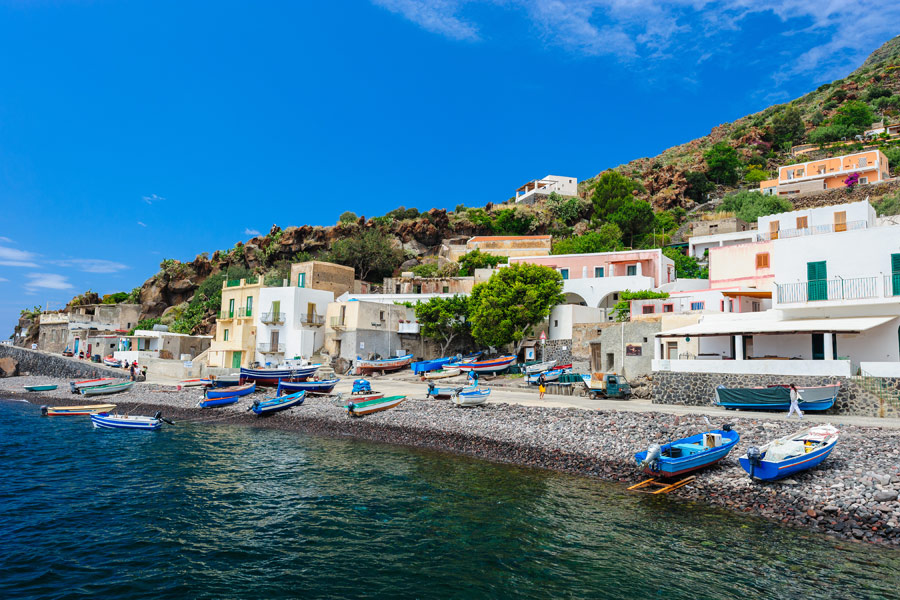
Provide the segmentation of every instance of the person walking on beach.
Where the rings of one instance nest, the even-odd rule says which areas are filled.
[[[135,375],[136,367],[136,361],[132,362],[129,368],[131,381],[135,381],[136,379]]]
[[[545,382],[545,377],[543,373],[541,373],[538,378],[539,388],[539,399],[543,399],[546,391]]]
[[[795,412],[797,413],[799,418],[803,420],[803,414],[799,408],[799,402],[802,398],[800,394],[793,382],[790,386],[790,408],[787,417],[789,418]]]

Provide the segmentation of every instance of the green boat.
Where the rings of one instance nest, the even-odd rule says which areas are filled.
[[[351,401],[348,405],[345,406],[350,416],[361,416],[390,409],[398,405],[402,402],[406,400],[406,396],[391,396],[393,397],[380,398],[356,403]]]
[[[49,391],[56,390],[58,385],[32,385],[30,386],[24,386],[25,390],[30,392]]]

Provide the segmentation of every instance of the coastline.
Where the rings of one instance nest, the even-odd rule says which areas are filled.
[[[215,409],[198,409],[199,387],[180,391],[154,384],[138,384],[130,393],[95,399],[117,404],[120,409],[150,414],[158,410],[171,417],[199,424],[234,424],[301,432],[306,434],[357,439],[465,455],[490,461],[552,470],[630,485],[646,478],[635,467],[632,454],[654,443],[687,436],[711,428],[702,414],[671,415],[666,413],[536,407],[494,402],[475,409],[459,409],[449,402],[412,397],[397,408],[358,419],[348,417],[335,397],[310,397],[301,407],[259,419],[247,411],[249,396],[236,405]],[[833,455],[819,467],[778,483],[752,482],[736,460],[747,448],[799,429],[799,423],[740,416],[737,412],[727,419],[742,436],[737,448],[718,465],[699,472],[695,481],[670,493],[672,499],[696,501],[754,515],[782,524],[848,539],[900,547],[900,431],[878,427],[840,424],[840,416],[833,418],[843,435]],[[69,393],[67,380],[45,377],[17,377],[0,380],[0,397],[26,400],[33,404],[83,405],[87,400]],[[23,384],[57,383],[59,390],[38,395],[22,391]],[[375,389],[389,388],[390,381],[372,380]]]

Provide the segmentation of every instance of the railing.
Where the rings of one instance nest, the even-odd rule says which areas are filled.
[[[878,296],[877,277],[862,277],[864,278],[819,280],[784,284],[777,284],[777,296],[779,304],[803,303],[808,302],[831,300],[845,300],[874,298]]]
[[[235,287],[240,286],[242,280],[238,279],[231,279],[226,281],[226,287]]]
[[[859,376],[855,378],[861,387],[876,396],[879,400],[879,417],[886,417],[885,405],[888,404],[896,408],[900,408],[900,390],[897,389],[896,383],[881,377],[874,376],[862,369],[859,369]]]
[[[232,311],[220,311],[219,316],[219,320],[226,320],[233,319],[234,317],[234,312]]]
[[[894,273],[889,275],[884,275],[884,297],[895,297],[900,296],[900,273]]]
[[[837,232],[849,231],[865,229],[869,226],[866,220],[858,220],[840,224],[833,224],[817,225],[805,228],[785,229],[774,232],[757,234],[758,241],[770,241],[774,239],[784,239]]]
[[[283,323],[285,319],[285,313],[281,312],[267,312],[261,314],[261,322],[268,324]]]
[[[301,323],[304,325],[320,326],[324,324],[324,316],[316,314],[312,314],[306,313],[301,318]],[[333,320],[340,317],[332,317],[332,321]]]
[[[285,353],[285,344],[279,344],[263,343],[258,345],[258,351],[263,354],[280,353]]]
[[[236,315],[239,318],[247,318],[252,317],[252,308],[241,308],[237,310]]]

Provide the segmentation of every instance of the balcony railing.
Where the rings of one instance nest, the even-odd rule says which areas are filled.
[[[777,285],[778,304],[786,304],[833,300],[869,299],[878,297],[878,277],[872,277],[845,279],[840,278],[825,280],[817,280]]]
[[[241,308],[236,311],[236,318],[247,318],[252,317],[252,308]]]
[[[301,324],[308,326],[320,326],[324,324],[324,316],[316,314],[312,314],[306,313],[301,318]],[[340,317],[332,317],[335,319]]]
[[[220,311],[219,316],[219,320],[229,320],[234,318],[234,311]]]
[[[338,329],[344,328],[346,326],[344,318],[339,316],[332,316],[330,319],[330,324],[331,328]]]
[[[261,322],[267,324],[276,324],[283,323],[285,319],[285,313],[281,312],[267,312],[261,314]]]
[[[900,297],[900,273],[895,273],[884,276],[884,297]]]
[[[283,344],[261,343],[263,344],[258,344],[258,351],[264,354],[285,353],[285,345]]]
[[[784,239],[837,232],[850,231],[868,228],[867,220],[858,220],[840,224],[833,224],[817,225],[805,228],[785,229],[774,232],[757,234],[758,241],[769,241],[775,239]]]

